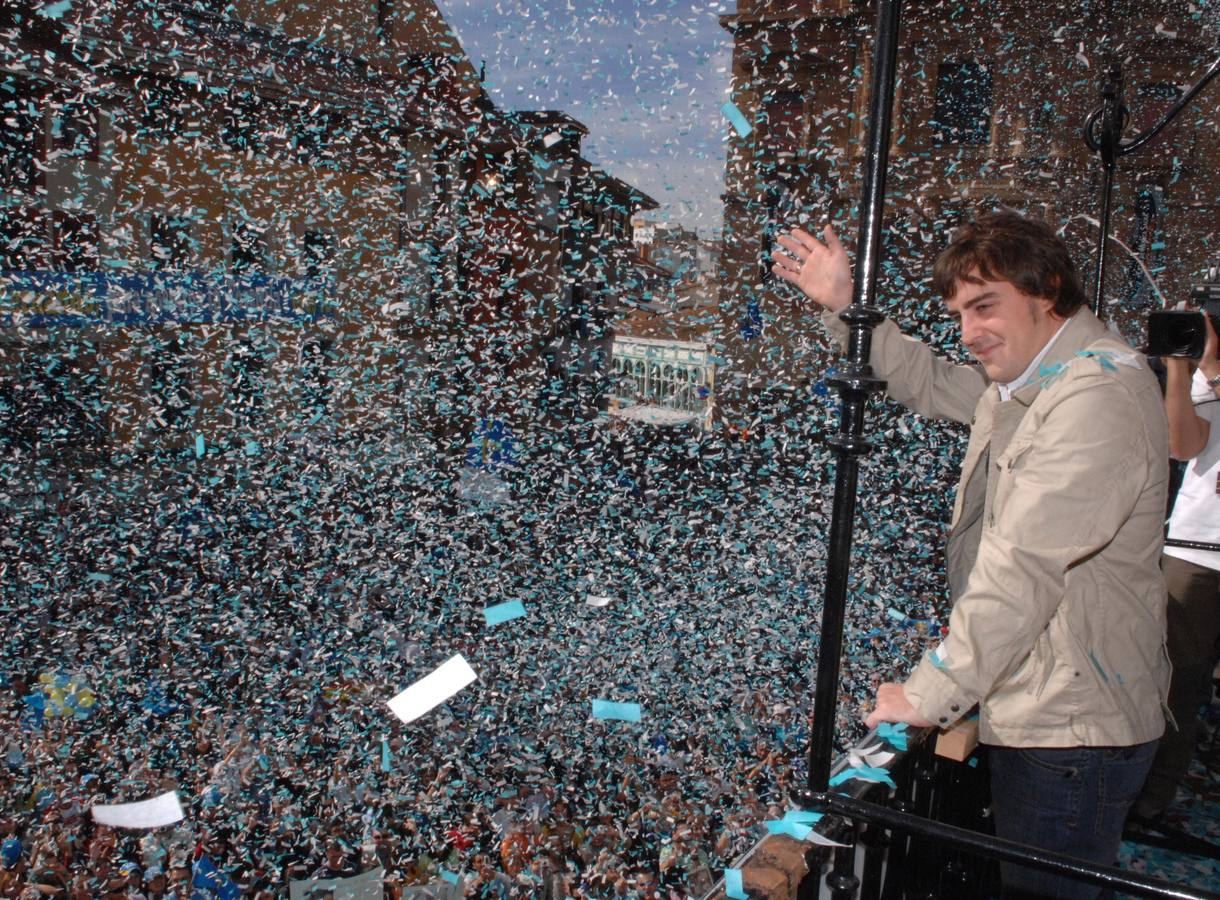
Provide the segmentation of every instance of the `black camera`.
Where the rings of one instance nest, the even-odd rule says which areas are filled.
[[[1166,310],[1150,313],[1148,317],[1146,354],[1152,357],[1174,357],[1198,359],[1202,356],[1206,339],[1204,315],[1210,317],[1213,328],[1220,334],[1220,280],[1216,267],[1211,267],[1206,279],[1191,289],[1191,304],[1196,310]]]

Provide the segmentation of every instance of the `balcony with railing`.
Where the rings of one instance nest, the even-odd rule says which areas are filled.
[[[703,421],[709,416],[713,401],[714,367],[705,344],[694,342],[669,341],[630,337],[616,337],[612,350],[611,367],[611,408],[627,417],[635,417],[625,411],[634,407],[643,407],[688,414],[687,421]],[[674,418],[661,412],[660,419]]]

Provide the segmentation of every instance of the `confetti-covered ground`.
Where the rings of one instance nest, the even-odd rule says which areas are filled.
[[[1220,701],[1215,701],[1208,711],[1197,754],[1172,806],[1163,817],[1164,823],[1179,832],[1209,841],[1220,856]],[[1178,852],[1176,848],[1154,846],[1128,840],[1122,844],[1119,861],[1124,868],[1146,873],[1179,884],[1220,892],[1220,860],[1201,853]]]

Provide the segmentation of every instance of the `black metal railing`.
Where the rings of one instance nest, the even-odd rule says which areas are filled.
[[[905,730],[906,747],[893,746],[875,728],[858,744],[835,759],[828,780],[828,790],[811,795],[810,804],[824,808],[824,816],[811,827],[816,837],[843,845],[836,847],[810,841],[804,858],[809,872],[798,888],[797,900],[828,895],[834,900],[925,898],[998,896],[999,889],[998,860],[1039,868],[1118,890],[1132,896],[1212,900],[1220,894],[1171,883],[1113,867],[1102,866],[994,837],[990,829],[990,805],[985,755],[972,755],[965,762],[936,755],[937,729],[910,729]],[[878,771],[866,772],[863,777],[846,777],[880,747],[893,757],[870,768],[884,772],[892,784],[879,780]],[[732,862],[733,868],[746,869],[768,838],[763,838]],[[725,896],[723,878],[704,896],[704,900]]]
[[[800,807],[823,813],[818,833],[834,832],[842,845],[834,848],[824,883],[833,900],[851,900],[863,886],[867,897],[940,896],[942,886],[916,894],[911,888],[928,862],[953,854],[953,866],[937,864],[935,877],[962,880],[979,876],[978,860],[1000,860],[1055,873],[1138,896],[1186,898],[1220,898],[1218,894],[1188,888],[1001,839],[973,828],[941,821],[950,812],[936,790],[936,766],[916,766],[904,782],[907,795],[889,804],[867,800],[874,787],[835,793],[831,763],[860,457],[871,449],[864,435],[864,412],[869,395],[885,388],[869,367],[872,330],[884,317],[870,305],[875,295],[901,15],[901,0],[879,0],[873,58],[867,166],[864,179],[854,292],[851,305],[840,314],[850,333],[846,366],[829,383],[841,396],[839,431],[829,441],[836,455],[836,476],[806,789],[794,793]],[[1090,148],[1100,151],[1106,167],[1094,304],[1099,311],[1115,159],[1146,142],[1151,133],[1124,145],[1119,138],[1126,114],[1122,101],[1121,72],[1112,69],[1103,88],[1103,107],[1085,125]],[[811,872],[799,894],[807,897],[820,878],[826,851],[810,853]],[[1216,73],[1215,65],[1153,129],[1158,130]],[[864,884],[856,874],[857,831],[864,850]],[[889,777],[896,796],[899,784]]]

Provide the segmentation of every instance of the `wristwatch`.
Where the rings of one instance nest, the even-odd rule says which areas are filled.
[[[1220,386],[1220,374],[1217,374],[1216,376],[1206,379],[1206,383],[1210,388],[1214,389],[1218,386]]]

